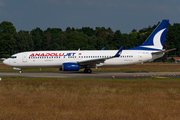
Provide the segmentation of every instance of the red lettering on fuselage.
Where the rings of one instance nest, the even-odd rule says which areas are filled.
[[[51,53],[51,56],[58,56],[57,53]]]
[[[36,52],[35,56],[40,56],[40,52],[39,54],[37,53]]]
[[[43,57],[45,56],[43,52],[40,56]]]
[[[46,53],[45,56],[50,56],[50,53]]]
[[[34,53],[33,53],[28,57],[34,57]]]
[[[63,54],[59,53],[59,56],[64,56],[64,52]]]
[[[57,56],[55,57],[60,56],[64,56],[64,53],[33,53],[28,57],[46,57],[51,56],[52,57]]]

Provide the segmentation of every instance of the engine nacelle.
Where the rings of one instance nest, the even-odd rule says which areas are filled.
[[[79,71],[79,65],[76,63],[63,63],[62,66],[62,71]]]

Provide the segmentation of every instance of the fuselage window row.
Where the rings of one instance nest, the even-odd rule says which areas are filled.
[[[79,56],[79,58],[108,58],[113,56]],[[54,57],[29,57],[29,59],[47,59],[50,58],[48,59],[53,58],[63,58],[59,56],[60,57],[56,56]],[[134,56],[130,55],[126,56],[123,55],[119,57],[124,58],[131,58]],[[76,56],[68,56],[68,58],[76,58]],[[66,58],[66,56],[63,57]]]

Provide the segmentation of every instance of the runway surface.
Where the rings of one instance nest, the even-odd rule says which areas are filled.
[[[124,78],[145,78],[160,77],[158,78],[171,77],[180,78],[180,72],[103,72],[101,71],[89,73],[79,72],[61,72],[57,71],[59,72],[25,72],[21,73],[17,72],[0,72],[0,77],[19,77],[17,76],[26,77],[45,77],[62,78],[119,78],[117,79]]]

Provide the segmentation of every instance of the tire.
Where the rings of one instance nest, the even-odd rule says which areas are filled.
[[[91,73],[93,71],[91,69],[87,69],[87,73]]]
[[[85,68],[84,73],[92,73],[92,70],[90,69],[86,69]]]

